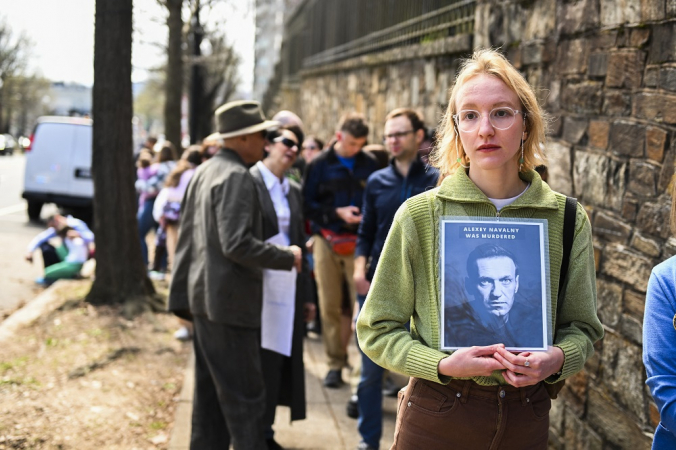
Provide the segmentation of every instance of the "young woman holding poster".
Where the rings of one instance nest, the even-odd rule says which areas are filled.
[[[504,56],[493,50],[480,50],[464,63],[452,89],[447,111],[440,126],[437,146],[431,160],[446,177],[439,187],[408,200],[398,211],[388,237],[366,302],[357,322],[357,332],[361,349],[379,365],[412,377],[405,393],[401,393],[393,449],[476,449],[547,449],[550,399],[547,387],[579,372],[593,352],[593,345],[604,333],[596,314],[595,272],[590,223],[583,208],[578,205],[567,277],[561,281],[560,271],[563,255],[563,231],[565,196],[552,191],[533,168],[544,163],[545,119],[532,88]],[[440,294],[439,219],[445,216],[470,217],[538,218],[548,220],[552,344],[547,351],[513,353],[505,350],[503,343],[465,348],[452,352],[441,352],[440,319],[443,300]],[[411,320],[410,332],[404,326]]]

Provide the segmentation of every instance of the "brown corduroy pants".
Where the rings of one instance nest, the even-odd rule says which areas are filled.
[[[412,377],[405,392],[400,392],[394,442],[391,449],[404,450],[415,449],[442,450],[546,450],[548,446],[549,413],[551,401],[542,383],[524,388],[517,388],[510,386],[482,386],[470,380],[454,380],[445,385]]]

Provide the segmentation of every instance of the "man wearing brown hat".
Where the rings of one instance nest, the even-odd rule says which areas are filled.
[[[275,127],[278,123],[266,120],[257,102],[238,101],[223,105],[216,112],[218,131],[224,146],[208,162],[198,167],[183,200],[180,228],[169,299],[169,310],[180,316],[194,320],[195,379],[192,424],[191,449],[207,449],[226,448],[262,450],[266,448],[261,421],[265,406],[264,384],[259,357],[262,296],[262,269],[290,270],[295,266],[300,270],[301,252],[298,246],[282,247],[263,242],[260,207],[254,182],[246,167],[262,159],[266,129]]]

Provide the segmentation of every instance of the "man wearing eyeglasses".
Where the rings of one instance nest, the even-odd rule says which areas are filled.
[[[397,210],[403,202],[412,196],[423,192],[436,186],[440,174],[436,168],[426,167],[418,155],[419,148],[425,137],[424,124],[418,113],[411,109],[399,108],[392,111],[387,115],[384,131],[384,143],[392,159],[387,167],[373,173],[368,179],[365,190],[362,212],[363,217],[359,228],[354,267],[354,279],[359,307],[363,306],[381,251]],[[362,440],[358,449],[378,449],[382,431],[382,388],[383,370],[362,353],[362,372],[357,394],[358,399],[359,419],[358,427]]]

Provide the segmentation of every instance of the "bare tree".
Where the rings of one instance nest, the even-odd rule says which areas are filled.
[[[137,227],[132,155],[132,95],[131,72],[132,24],[132,0],[96,0],[93,105],[92,109],[94,117],[92,167],[94,186],[96,253],[96,277],[86,300],[94,304],[125,303],[126,311],[130,315],[152,304],[154,289],[147,275],[142,259]]]
[[[165,98],[164,115],[165,137],[175,145],[180,147],[181,141],[181,101],[184,83],[183,54],[182,44],[183,40],[183,24],[182,15],[183,0],[158,0],[158,2],[168,10],[167,22],[168,30],[167,63],[165,85]]]
[[[227,40],[226,35],[221,32],[205,30],[205,36],[210,44],[211,49],[210,54],[194,59],[192,63],[201,66],[201,78],[200,89],[191,89],[191,95],[198,97],[190,100],[199,106],[190,110],[197,116],[192,118],[191,122],[196,129],[190,132],[198,140],[202,139],[212,132],[214,112],[218,106],[228,101],[236,91],[239,81],[238,70],[240,62],[240,58]]]
[[[31,45],[29,39],[24,35],[14,36],[10,27],[5,20],[0,20],[0,133],[8,131],[9,125],[9,120],[6,114],[6,110],[11,96],[8,81],[19,73],[23,71],[26,65],[29,50]]]

